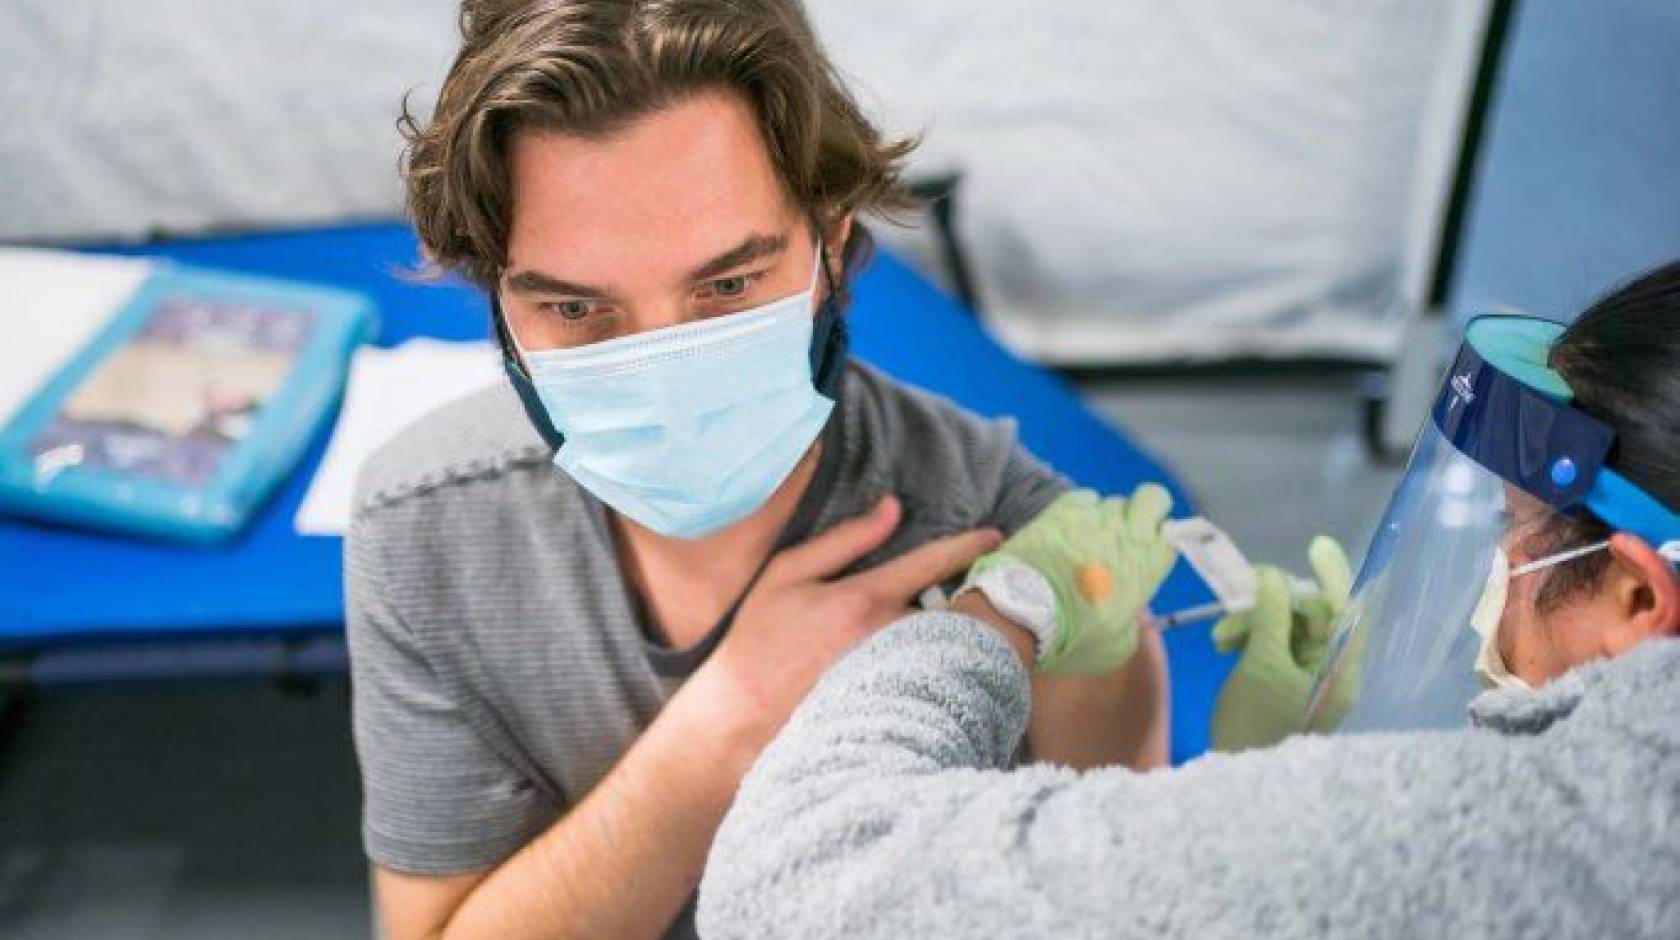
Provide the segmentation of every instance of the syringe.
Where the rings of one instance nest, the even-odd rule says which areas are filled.
[[[1226,604],[1218,600],[1181,609],[1162,615],[1156,615],[1146,609],[1140,616],[1142,624],[1162,632],[1222,617],[1232,612]],[[1295,578],[1291,580],[1290,589],[1292,599],[1298,601],[1313,597],[1321,590],[1316,583],[1307,579]]]
[[[1219,618],[1232,611],[1221,601],[1214,601],[1185,608],[1162,615],[1157,615],[1146,609],[1138,614],[1140,624],[1162,632]],[[920,598],[920,606],[926,610],[944,610],[950,605],[942,589],[936,586],[925,590]],[[1320,589],[1313,581],[1296,578],[1291,583],[1292,599],[1301,600],[1314,596]]]

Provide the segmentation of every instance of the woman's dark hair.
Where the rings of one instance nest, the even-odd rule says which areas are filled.
[[[1598,300],[1571,325],[1554,345],[1548,361],[1575,393],[1575,406],[1612,426],[1617,437],[1605,463],[1665,506],[1680,507],[1680,260],[1652,270]],[[1555,608],[1578,591],[1596,586],[1608,568],[1609,557],[1600,551],[1557,567],[1540,593],[1539,609]],[[1538,536],[1548,543],[1541,551],[1560,550],[1609,538],[1612,528],[1586,513],[1575,517],[1560,516]]]

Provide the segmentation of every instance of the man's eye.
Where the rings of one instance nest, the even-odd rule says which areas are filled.
[[[726,298],[738,297],[745,293],[750,283],[749,277],[745,275],[738,275],[713,281],[712,288],[718,296]]]
[[[563,301],[542,303],[541,307],[546,311],[554,314],[566,320],[581,320],[591,312],[592,306],[590,302],[578,300]]]

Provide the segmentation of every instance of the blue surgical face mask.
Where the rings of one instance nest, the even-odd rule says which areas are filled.
[[[759,509],[799,463],[827,421],[833,403],[813,387],[811,365],[813,305],[821,248],[810,286],[800,293],[754,309],[573,348],[521,352],[542,408],[563,441],[553,463],[608,506],[653,531],[676,538],[694,539],[722,529]]]

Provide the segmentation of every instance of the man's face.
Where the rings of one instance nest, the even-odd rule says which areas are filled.
[[[813,281],[815,249],[811,229],[781,185],[750,109],[737,95],[719,92],[701,94],[641,119],[606,139],[590,139],[533,131],[516,135],[511,156],[514,194],[507,267],[497,285],[505,317],[521,347],[530,350],[573,347],[752,308],[803,291]]]

